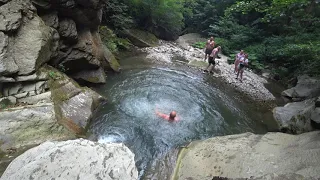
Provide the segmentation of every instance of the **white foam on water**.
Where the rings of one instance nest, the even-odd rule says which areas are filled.
[[[122,142],[126,139],[125,138],[119,135],[109,135],[107,136],[103,136],[99,137],[98,142],[101,143],[105,143],[103,144],[110,143],[117,143]]]

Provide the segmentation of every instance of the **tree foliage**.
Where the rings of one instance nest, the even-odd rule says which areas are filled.
[[[319,43],[320,41],[320,13],[319,0],[109,0],[105,8],[104,19],[113,28],[126,28],[131,22],[143,29],[148,30],[156,34],[160,32],[176,36],[182,33],[195,32],[200,33],[205,36],[216,36],[216,45],[221,45],[223,53],[229,56],[242,49],[248,52],[252,67],[259,70],[268,67],[276,73],[289,78],[300,73],[308,73],[312,75],[320,75]]]

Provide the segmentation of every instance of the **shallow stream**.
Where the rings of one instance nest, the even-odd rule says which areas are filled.
[[[131,55],[120,59],[123,69],[122,73],[108,76],[107,84],[96,88],[97,91],[108,98],[108,102],[99,108],[91,124],[90,131],[97,137],[99,142],[105,143],[112,142],[123,142],[134,152],[137,167],[138,167],[140,178],[143,179],[156,159],[161,159],[171,150],[195,140],[205,139],[210,137],[248,132],[263,133],[277,129],[270,110],[259,106],[238,93],[232,88],[209,75],[203,74],[197,69],[186,66],[183,61],[178,61],[171,63],[154,62],[146,59],[144,54],[137,54],[133,56]],[[171,123],[157,117],[155,113],[156,109],[164,113],[168,113],[173,110],[177,111],[180,121]]]

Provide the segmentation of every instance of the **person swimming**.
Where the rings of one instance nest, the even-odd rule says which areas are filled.
[[[161,113],[157,111],[156,110],[156,114],[160,117],[170,122],[177,121],[180,119],[177,117],[177,113],[174,111],[172,111],[169,115]]]

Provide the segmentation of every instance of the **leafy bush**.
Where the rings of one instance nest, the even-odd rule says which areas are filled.
[[[121,0],[114,0],[110,1],[108,0],[104,0],[104,4],[103,13],[102,23],[114,29],[122,29],[131,28],[129,27],[133,26],[133,21],[132,17],[128,15],[129,8],[127,4]]]
[[[195,48],[203,49],[205,47],[206,43],[207,42],[197,42],[191,45]]]
[[[116,34],[112,33],[114,32],[106,26],[100,26],[100,32],[101,38],[103,42],[110,51],[115,53],[119,51],[120,50],[124,50],[129,49],[132,45],[129,40],[117,37]]]
[[[221,46],[221,49],[222,53],[228,56],[234,54],[234,49],[231,48],[231,44],[230,41],[226,40],[228,39],[220,38],[215,38],[215,42],[216,46]]]

